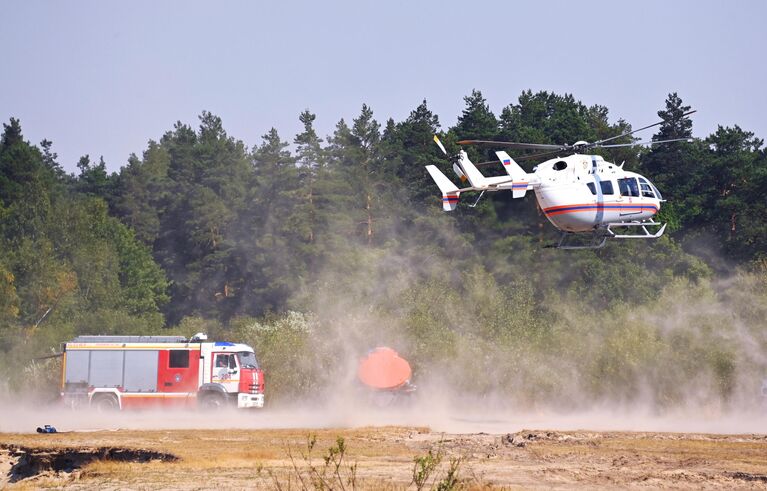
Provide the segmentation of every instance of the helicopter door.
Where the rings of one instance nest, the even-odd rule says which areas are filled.
[[[636,178],[630,178],[617,179],[618,182],[620,197],[618,201],[620,204],[620,215],[623,217],[629,215],[637,214],[641,213],[640,190]]]
[[[620,197],[615,191],[613,181],[608,179],[602,180],[597,175],[595,182],[587,183],[588,188],[595,197],[595,201],[602,206],[598,206],[595,218],[595,222],[598,224],[615,220],[619,212],[615,206]]]

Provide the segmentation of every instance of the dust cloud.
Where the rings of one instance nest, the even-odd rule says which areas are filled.
[[[374,408],[356,401],[343,404],[298,405],[291,407],[244,410],[227,409],[211,413],[191,410],[144,410],[104,413],[88,410],[76,410],[53,406],[31,406],[24,403],[12,404],[6,401],[0,404],[0,433],[34,433],[38,427],[48,424],[54,426],[59,432],[119,430],[230,429],[296,429],[349,428],[375,426],[427,427],[436,432],[506,434],[528,429],[571,431],[582,430],[603,431],[674,432],[718,434],[750,434],[767,432],[767,406],[760,410],[720,413],[709,413],[687,410],[670,411],[660,416],[653,408],[618,409],[614,408],[599,408],[570,412],[560,412],[550,409],[535,411],[521,411],[482,407],[480,403],[445,406],[423,398],[406,407]]]
[[[153,410],[103,413],[16,401],[9,393],[0,394],[0,432],[30,433],[46,423],[62,431],[210,429],[344,428],[388,425],[426,427],[438,432],[506,434],[525,429],[712,433],[719,434],[767,433],[767,400],[762,385],[767,377],[767,333],[762,324],[767,315],[766,274],[748,273],[696,282],[681,279],[666,286],[653,304],[620,306],[597,314],[563,295],[542,322],[531,294],[522,284],[506,289],[482,269],[459,273],[458,281],[437,281],[451,266],[436,256],[414,259],[407,254],[378,256],[366,251],[341,274],[332,267],[321,289],[295,295],[306,300],[298,308],[309,315],[290,313],[282,320],[242,327],[237,341],[256,345],[268,330],[272,343],[257,354],[266,364],[267,407],[260,410],[206,412]],[[354,378],[359,359],[376,346],[391,346],[412,364],[416,394],[381,408]]]

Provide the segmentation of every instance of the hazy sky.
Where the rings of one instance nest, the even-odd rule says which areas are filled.
[[[141,155],[149,139],[159,139],[178,119],[197,128],[199,112],[206,109],[222,117],[227,132],[252,147],[273,125],[287,141],[300,131],[299,113],[307,108],[317,114],[316,127],[322,137],[331,134],[339,118],[354,119],[364,102],[371,106],[378,121],[403,120],[424,98],[445,127],[455,124],[473,87],[482,91],[496,115],[525,89],[570,93],[587,105],[600,104],[609,107],[611,122],[623,117],[636,128],[656,121],[668,93],[675,91],[699,113],[693,116],[695,135],[708,136],[719,125],[737,125],[767,139],[767,1],[486,1],[464,2],[440,1],[272,1],[0,1],[0,119],[20,118],[26,138],[34,143],[50,138],[64,168],[72,172],[80,155],[104,156],[110,171],[124,166],[131,151]]]

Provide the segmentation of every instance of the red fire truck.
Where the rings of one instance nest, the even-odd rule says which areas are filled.
[[[179,336],[81,336],[63,344],[62,379],[62,399],[69,407],[88,406],[103,410],[151,407],[197,407],[213,409],[228,406],[243,408],[261,408],[264,404],[264,375],[258,364],[254,351],[250,346],[227,342],[208,342],[205,334],[198,334],[190,339]]]

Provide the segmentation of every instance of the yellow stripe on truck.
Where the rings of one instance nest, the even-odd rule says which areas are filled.
[[[101,344],[97,345],[89,344],[67,344],[65,349],[74,351],[75,350],[149,350],[172,349],[186,349],[200,351],[200,346],[191,346],[184,344],[162,344],[152,345],[142,344],[138,345],[116,344]]]
[[[195,397],[198,395],[195,393],[120,393],[120,397],[125,398],[152,397],[150,398],[178,398]]]

